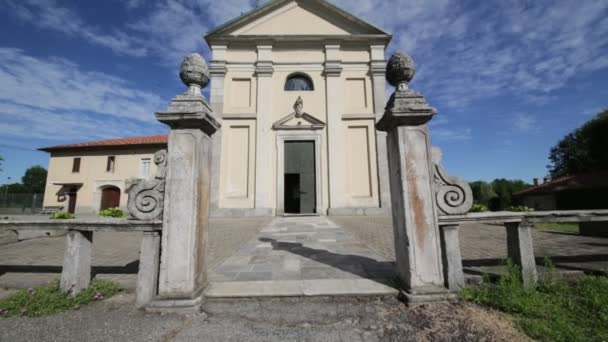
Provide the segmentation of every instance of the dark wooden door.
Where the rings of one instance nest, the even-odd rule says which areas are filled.
[[[316,190],[315,167],[315,145],[314,141],[285,141],[284,192],[284,199],[285,213],[298,214],[307,214],[316,213]]]
[[[68,208],[68,212],[74,214],[75,212],[76,205],[77,199],[77,192],[75,189],[71,189],[69,193]]]
[[[100,210],[104,210],[110,208],[116,208],[120,206],[120,189],[116,187],[109,187],[104,189],[103,189],[102,193],[101,200]]]

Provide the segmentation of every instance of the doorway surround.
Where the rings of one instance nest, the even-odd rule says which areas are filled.
[[[284,196],[285,186],[284,182],[285,158],[285,142],[294,141],[310,141],[314,142],[315,156],[315,177],[316,207],[315,214],[307,214],[310,215],[324,215],[323,210],[322,181],[321,163],[322,143],[322,127],[309,129],[277,129],[275,126],[276,132],[277,162],[277,207],[276,216],[286,216],[285,209]]]

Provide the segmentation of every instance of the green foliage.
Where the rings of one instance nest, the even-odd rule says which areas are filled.
[[[497,197],[497,195],[493,188],[491,184],[486,182],[480,181],[470,183],[471,189],[472,187],[473,197],[477,203],[485,205],[487,207],[493,198]]]
[[[551,149],[549,157],[551,163],[548,167],[550,175],[554,178],[570,175],[598,171],[608,170],[608,155],[606,148],[608,144],[608,110],[604,110],[595,117],[573,132],[568,134]]]
[[[14,183],[10,184],[6,184],[1,186],[0,189],[0,193],[5,194],[3,193],[12,194],[27,194],[28,192],[24,185],[20,183]]]
[[[50,219],[74,219],[75,217],[75,215],[67,212],[56,212],[52,214],[51,213]]]
[[[529,187],[529,184],[521,180],[496,179],[490,183],[479,181],[470,183],[473,192],[473,196],[476,203],[483,205],[493,211],[498,211],[505,210],[510,207],[521,204],[518,199],[513,198],[513,194]]]
[[[41,166],[37,165],[29,168],[26,170],[24,175],[22,178],[22,183],[28,193],[34,193],[39,194],[44,193],[45,189],[47,174],[47,170]]]
[[[577,233],[579,232],[579,225],[576,223],[536,223],[535,226],[536,228],[546,230],[550,230],[566,232]]]
[[[43,167],[39,166],[33,166],[26,170],[25,174],[21,179],[23,183],[17,183],[7,184],[0,187],[0,192],[10,194],[34,194],[32,193],[40,194],[44,193],[46,184],[47,172]]]
[[[118,208],[110,208],[100,211],[99,215],[103,217],[109,217],[120,218],[125,217],[125,213],[121,210]]]
[[[534,208],[530,208],[526,206],[522,205],[518,205],[520,206],[512,206],[507,209],[508,211],[517,212],[531,212],[535,210]]]
[[[83,305],[109,297],[121,291],[120,287],[111,281],[94,279],[86,290],[74,297],[64,294],[59,287],[59,281],[55,281],[46,286],[20,290],[13,295],[4,299],[0,300],[0,317],[23,316],[32,317],[36,317],[55,314],[68,310],[77,310]]]
[[[477,203],[473,205],[470,211],[471,212],[486,212],[489,210],[487,206],[483,204],[481,204]]]
[[[488,284],[464,289],[461,294],[463,298],[514,315],[520,328],[530,337],[542,341],[603,341],[608,340],[608,277],[583,276],[575,280],[565,278],[554,272],[552,263],[548,259],[545,266],[548,270],[537,288],[524,288],[522,284],[519,267],[508,261],[508,272],[499,279],[498,284]]]

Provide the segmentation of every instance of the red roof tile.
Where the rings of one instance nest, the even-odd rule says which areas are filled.
[[[545,183],[525,189],[514,194],[515,196],[550,193],[559,191],[579,189],[583,189],[604,187],[608,187],[608,171],[598,172],[561,177]]]
[[[50,152],[62,150],[85,149],[93,148],[112,147],[128,146],[151,145],[166,145],[168,140],[167,135],[156,135],[152,136],[134,137],[128,138],[112,139],[89,142],[62,145],[40,148],[41,151]]]

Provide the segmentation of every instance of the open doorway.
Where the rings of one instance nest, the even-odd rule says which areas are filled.
[[[313,141],[285,141],[284,156],[284,210],[286,214],[315,214],[317,205],[316,201],[317,193],[316,195],[315,142]]]

